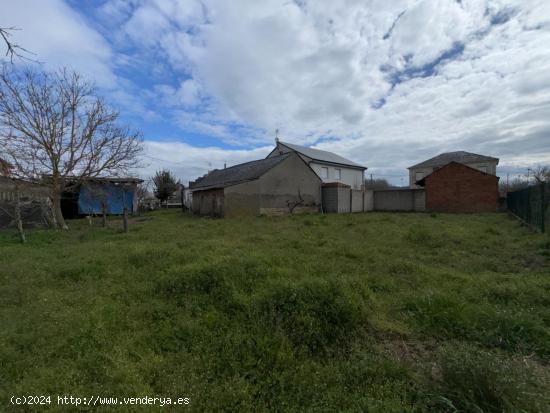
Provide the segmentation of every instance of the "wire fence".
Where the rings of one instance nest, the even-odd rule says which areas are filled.
[[[550,200],[550,184],[541,183],[524,189],[508,193],[507,196],[507,204],[508,210],[527,224],[532,227],[542,232],[546,231],[547,221],[547,214],[548,204]]]

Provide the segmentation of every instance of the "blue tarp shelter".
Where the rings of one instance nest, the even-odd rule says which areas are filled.
[[[62,208],[64,216],[69,217],[75,217],[79,215],[83,215],[94,214],[99,215],[103,213],[103,205],[105,205],[107,214],[112,214],[114,215],[123,214],[125,206],[129,212],[135,212],[138,206],[136,197],[137,187],[143,180],[136,178],[112,178],[102,177],[100,178],[88,178],[83,180],[75,181],[71,190],[65,193],[62,202]]]
[[[106,209],[108,214],[122,214],[125,206],[130,212],[134,211],[134,204],[135,186],[116,186],[111,183],[97,183],[99,184],[85,185],[81,186],[78,199],[78,210],[79,214],[102,214],[103,210],[103,203],[105,203]]]

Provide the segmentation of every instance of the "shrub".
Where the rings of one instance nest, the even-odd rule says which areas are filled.
[[[279,284],[271,285],[267,293],[259,299],[257,306],[260,316],[270,328],[284,335],[298,351],[304,351],[311,354],[325,354],[337,351],[340,346],[345,346],[365,322],[363,305],[359,299],[341,287],[341,283],[337,284],[315,280],[296,284]]]

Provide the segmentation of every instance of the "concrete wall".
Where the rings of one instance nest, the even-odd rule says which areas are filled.
[[[374,191],[374,211],[425,211],[424,190],[420,189],[389,189],[387,190],[378,190]]]
[[[211,190],[197,191],[193,192],[193,199],[192,203],[193,209],[193,213],[200,215],[205,215],[219,217],[224,216],[224,189],[209,189]]]
[[[351,212],[363,212],[364,210],[364,191],[360,190],[353,190],[352,188],[351,193]]]
[[[322,190],[323,202],[323,211],[327,213],[339,213],[362,212],[373,211],[373,190],[354,190],[348,187],[336,186],[323,186]]]
[[[224,191],[225,195],[224,205],[225,209],[225,217],[234,217],[250,215],[256,216],[260,214],[260,185],[259,180],[254,180],[252,181],[246,182],[228,187],[226,187]]]
[[[421,188],[415,184],[416,180],[416,173],[422,173],[422,178],[430,174],[441,167],[437,168],[430,167],[428,168],[417,168],[409,170],[409,174],[410,188]],[[497,163],[495,162],[485,162],[481,163],[467,163],[463,164],[478,170],[483,170],[483,168],[486,168],[486,173],[492,175],[496,175]]]
[[[260,194],[260,213],[269,215],[287,213],[290,211],[288,205],[299,201],[301,196],[303,203],[297,207],[293,212],[318,212],[321,205],[321,181],[315,172],[295,153],[286,159],[259,178]]]
[[[365,212],[373,211],[374,209],[374,191],[372,190],[365,190],[364,192],[365,206]]]
[[[446,212],[496,212],[498,209],[499,195],[498,190],[498,177],[482,173],[461,164],[454,163],[448,165],[429,176],[426,180],[426,206],[428,210]]]

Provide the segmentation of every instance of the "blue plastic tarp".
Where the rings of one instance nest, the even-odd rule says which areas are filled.
[[[102,206],[105,201],[108,214],[122,214],[125,206],[130,213],[133,209],[134,189],[126,187],[126,188],[109,184],[101,185],[87,185],[80,188],[78,203],[78,208],[79,214],[103,214]]]

